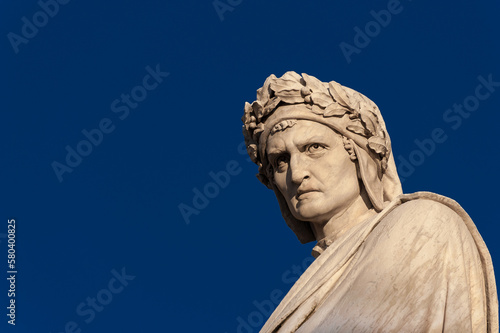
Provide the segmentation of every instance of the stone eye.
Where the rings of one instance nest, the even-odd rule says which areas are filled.
[[[318,143],[313,143],[307,147],[307,151],[310,153],[314,153],[319,151],[323,149],[325,147]]]
[[[279,164],[286,163],[287,158],[285,157],[287,156],[282,155],[278,157],[277,157],[276,161],[276,165],[279,166],[281,165]]]
[[[277,157],[276,158],[273,163],[274,167],[276,172],[282,172],[287,169],[288,157],[287,155],[281,155]]]

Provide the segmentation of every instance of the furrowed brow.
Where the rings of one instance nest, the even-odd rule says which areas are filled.
[[[299,147],[312,143],[317,143],[315,142],[322,143],[326,143],[326,140],[324,136],[319,136],[317,135],[315,136],[303,138],[299,138],[296,142],[297,146],[301,146]]]
[[[282,154],[285,152],[283,149],[277,148],[271,148],[267,153],[268,156],[274,156]]]

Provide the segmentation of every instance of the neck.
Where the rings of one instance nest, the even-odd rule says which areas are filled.
[[[324,239],[327,239],[333,241],[341,235],[356,225],[362,222],[370,216],[375,214],[370,201],[363,185],[361,184],[360,196],[356,199],[346,208],[334,216],[324,223],[310,223],[317,241]]]

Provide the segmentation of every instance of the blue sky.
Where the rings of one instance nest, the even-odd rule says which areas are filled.
[[[406,193],[424,190],[444,194],[458,201],[471,215],[491,251],[495,267],[500,266],[500,247],[498,243],[498,125],[500,120],[499,3],[494,1],[336,1],[175,1],[22,1],[1,3],[2,59],[1,166],[0,251],[6,255],[7,218],[17,219],[17,317],[15,329],[2,320],[2,332],[62,332],[80,329],[84,332],[257,332],[266,316],[266,307],[290,288],[294,279],[310,262],[311,244],[301,245],[282,220],[274,195],[256,180],[257,169],[242,152],[241,120],[244,102],[255,100],[255,91],[271,73],[280,76],[287,71],[305,72],[324,81],[333,80],[362,92],[378,104],[387,124]],[[197,193],[208,186],[212,197],[198,202],[197,214],[184,218],[179,209],[181,203],[194,208]],[[228,184],[209,185],[222,170],[230,174]],[[434,148],[426,151],[416,143],[434,141]],[[4,294],[0,302],[9,302]]]

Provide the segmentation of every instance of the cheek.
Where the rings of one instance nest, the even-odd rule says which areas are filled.
[[[342,154],[346,151],[340,151],[337,156],[332,156],[328,159],[324,159],[322,163],[318,163],[316,166],[320,172],[317,173],[321,180],[325,184],[329,184],[329,187],[333,187],[345,185],[353,183],[357,183],[357,175],[356,166],[354,162],[350,160],[349,156],[346,154]]]
[[[286,177],[282,174],[284,173],[275,173],[273,174],[274,178],[274,182],[277,187],[280,191],[283,191],[286,187]]]
[[[286,173],[275,173],[274,176],[274,182],[277,188],[284,197],[287,198],[289,197],[287,193],[288,187],[286,181]]]

